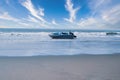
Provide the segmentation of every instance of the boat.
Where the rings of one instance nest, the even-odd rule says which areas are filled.
[[[55,32],[48,35],[53,39],[72,39],[76,38],[76,37],[73,32]]]
[[[107,32],[106,35],[117,35],[117,33],[115,32]]]

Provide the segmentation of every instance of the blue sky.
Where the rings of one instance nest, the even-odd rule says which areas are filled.
[[[1,0],[0,3],[0,28],[34,28],[49,29],[47,28],[54,29],[118,29],[116,30],[120,29],[120,0]]]

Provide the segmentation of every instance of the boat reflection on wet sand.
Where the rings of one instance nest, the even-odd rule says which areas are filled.
[[[48,35],[53,39],[75,39],[76,37],[73,32],[55,32]]]

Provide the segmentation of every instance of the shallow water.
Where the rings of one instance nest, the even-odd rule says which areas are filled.
[[[85,54],[107,54],[120,53],[120,35],[110,36],[108,36],[104,33],[106,32],[75,32],[75,35],[77,35],[77,38],[72,40],[66,39],[68,40],[60,39],[52,39],[48,36],[49,32],[30,32],[26,33],[18,32],[1,32],[0,35],[0,56],[27,56],[44,55],[68,55]]]

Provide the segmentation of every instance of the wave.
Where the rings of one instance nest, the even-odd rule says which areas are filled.
[[[5,32],[2,33],[1,31],[0,36],[0,40],[14,40],[12,39],[17,40],[22,40],[26,41],[24,40],[32,41],[36,41],[34,40],[39,41],[74,41],[72,40],[66,40],[58,39],[60,40],[51,39],[49,36],[50,32],[38,32],[36,33],[32,32],[24,33],[18,32],[4,33]],[[106,35],[106,32],[74,32],[74,33],[77,37],[77,38],[73,40],[75,41],[90,41],[88,40],[92,41],[93,39],[93,41],[98,40],[98,41],[102,40],[100,41],[109,40],[116,40],[114,39],[119,38],[117,39],[118,41],[120,37],[120,33],[117,34],[119,35],[113,35],[109,36],[111,35]]]
[[[74,32],[77,37],[77,38],[72,40],[66,39],[68,40],[62,39],[51,39],[48,35],[51,33],[49,32],[36,32],[38,33],[30,32],[26,33],[18,32],[14,32],[8,33],[2,32],[4,33],[0,33],[0,56],[29,56],[46,55],[69,55],[86,54],[105,54],[120,53],[120,35],[108,36],[107,36],[105,32]]]

